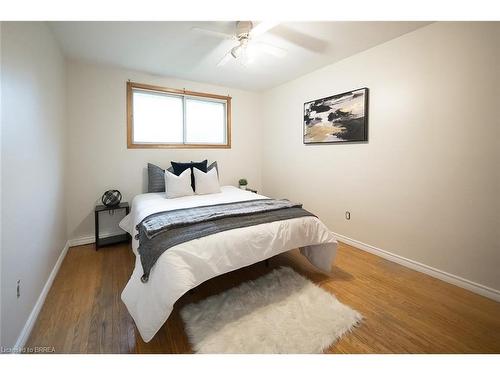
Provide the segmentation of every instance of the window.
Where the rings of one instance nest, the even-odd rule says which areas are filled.
[[[128,148],[230,148],[231,140],[231,97],[158,87],[129,82],[127,82],[127,142]]]

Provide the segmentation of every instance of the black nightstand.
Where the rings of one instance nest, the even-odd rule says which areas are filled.
[[[124,209],[127,216],[129,214],[130,208],[128,202],[122,202],[117,206],[111,207],[107,207],[103,205],[97,205],[95,208],[95,247],[96,251],[103,246],[124,242],[128,242],[131,238],[129,234],[127,233],[113,236],[104,238],[99,238],[99,212],[108,211],[112,211]]]
[[[252,189],[247,187],[246,190],[249,191],[250,191],[257,194],[257,190]]]

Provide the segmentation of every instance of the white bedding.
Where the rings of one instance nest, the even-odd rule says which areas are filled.
[[[189,290],[211,278],[263,260],[292,249],[299,248],[312,264],[325,271],[330,271],[337,244],[333,235],[319,219],[311,216],[269,223],[226,231],[190,241],[173,247],[163,253],[152,269],[147,283],[141,283],[140,278],[143,273],[140,258],[137,253],[138,241],[134,238],[136,233],[135,226],[150,214],[168,210],[198,206],[268,198],[230,186],[224,186],[218,194],[199,195],[169,199],[165,199],[165,193],[150,193],[138,195],[133,199],[131,212],[120,223],[120,227],[132,235],[132,248],[136,257],[135,268],[121,296],[135,322],[143,340],[148,343],[168,318],[176,301]]]

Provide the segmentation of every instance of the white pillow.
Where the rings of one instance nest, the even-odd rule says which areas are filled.
[[[195,180],[195,188],[196,194],[208,194],[217,193],[221,192],[216,168],[213,168],[206,172],[206,173],[196,168],[193,168]]]
[[[191,170],[189,167],[178,176],[172,173],[165,169],[165,176],[166,198],[175,198],[185,196],[190,196],[194,194],[191,184]]]

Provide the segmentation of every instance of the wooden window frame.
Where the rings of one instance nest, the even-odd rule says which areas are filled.
[[[192,148],[199,149],[227,149],[231,148],[231,97],[213,94],[190,91],[183,89],[175,89],[152,85],[138,83],[129,81],[127,84],[126,94],[127,98],[127,148],[132,149],[188,149]],[[222,144],[193,144],[185,143],[181,144],[177,143],[133,143],[133,89],[178,95],[186,97],[197,97],[221,100],[226,102],[226,143]]]

